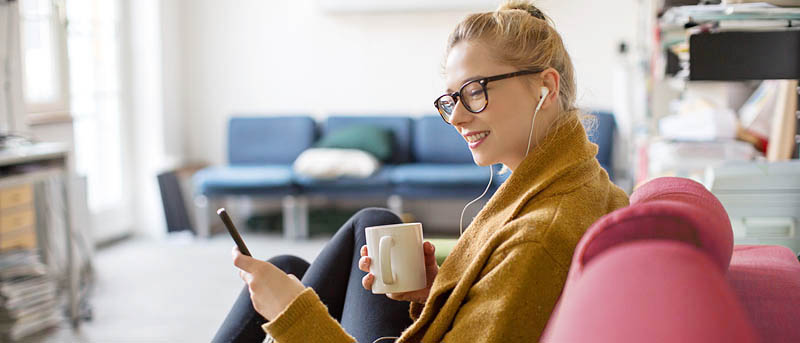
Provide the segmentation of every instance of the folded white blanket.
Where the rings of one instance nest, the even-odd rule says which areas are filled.
[[[380,168],[381,164],[374,156],[361,150],[349,149],[312,148],[306,150],[300,154],[293,164],[293,169],[297,174],[317,179],[324,179],[329,180],[344,176],[360,178],[365,178],[371,175]]]

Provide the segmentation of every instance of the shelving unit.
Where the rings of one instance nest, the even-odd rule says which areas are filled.
[[[632,173],[637,184],[653,176],[647,172],[647,156],[641,151],[657,136],[659,119],[672,113],[670,102],[683,97],[688,89],[710,84],[716,81],[745,81],[742,85],[754,86],[754,80],[779,79],[800,79],[800,8],[783,8],[760,4],[728,5],[682,6],[670,8],[662,13],[656,6],[657,1],[643,0],[640,30],[654,33],[638,43],[648,51],[644,55],[651,57],[646,61],[648,86],[647,106],[632,153],[639,155]]]
[[[683,6],[667,9],[659,19],[651,18],[655,33],[653,41],[648,43],[652,50],[649,97],[648,132],[645,147],[656,137],[658,119],[671,112],[667,107],[668,98],[682,98],[687,89],[720,82],[743,82],[763,80],[800,80],[800,8],[783,8],[749,4],[733,5]],[[736,164],[724,163],[722,167],[709,168],[706,174],[706,184],[722,202],[731,217],[736,242],[740,244],[781,244],[797,250],[800,245],[800,238],[795,232],[800,222],[800,190],[786,182],[782,182],[780,187],[760,187],[766,180],[791,177],[800,171],[800,163],[797,159],[800,141],[800,110],[794,108],[797,124],[792,161],[775,164],[764,161],[744,162]],[[794,94],[800,104],[800,86]],[[758,173],[751,177],[746,173]]]
[[[0,149],[0,220],[0,242],[4,240],[5,232],[17,232],[21,230],[30,230],[35,236],[20,240],[9,242],[7,247],[0,243],[1,256],[5,259],[14,253],[27,252],[48,266],[45,275],[54,279],[58,284],[58,296],[66,295],[66,313],[75,328],[79,323],[79,305],[82,300],[79,294],[79,269],[76,263],[76,242],[68,206],[68,187],[66,181],[70,175],[66,165],[67,147],[58,143],[37,143],[12,148]],[[0,334],[0,340],[29,333],[33,325],[45,325],[37,322],[32,324],[25,322],[22,327],[9,326],[8,322],[2,325],[5,331]],[[41,319],[48,321],[46,325],[51,325],[61,317],[54,316]],[[5,292],[13,291],[9,285]]]

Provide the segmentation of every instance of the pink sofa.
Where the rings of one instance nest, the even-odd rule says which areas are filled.
[[[700,184],[685,178],[658,178],[640,187],[631,197],[631,206],[620,209],[603,217],[589,228],[576,249],[565,289],[543,337],[548,342],[800,342],[800,265],[796,256],[787,248],[779,246],[734,246],[731,225],[725,210],[718,200]]]

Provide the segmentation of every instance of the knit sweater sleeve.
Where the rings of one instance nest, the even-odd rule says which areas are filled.
[[[413,302],[411,302],[409,308],[409,316],[412,320],[416,321],[419,318],[424,307],[424,304],[417,303]]]
[[[277,343],[312,342],[350,343],[355,342],[354,338],[347,334],[338,322],[330,316],[327,309],[312,288],[307,288],[294,299],[281,314],[272,321],[261,326]]]
[[[560,295],[566,278],[566,272],[547,251],[545,247],[537,242],[525,242],[493,252],[479,278],[471,287],[465,301],[457,312],[450,330],[445,334],[443,342],[507,342],[528,341],[533,337],[540,337]]]

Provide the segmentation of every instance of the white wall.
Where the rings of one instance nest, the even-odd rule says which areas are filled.
[[[181,126],[173,122],[182,117],[170,115],[177,97],[174,93],[174,73],[167,65],[173,61],[169,58],[165,58],[164,41],[176,33],[173,27],[174,14],[169,18],[164,17],[164,13],[172,13],[177,1],[141,0],[127,0],[122,3],[126,28],[122,63],[125,67],[126,103],[125,117],[128,137],[128,154],[130,165],[127,172],[132,181],[134,226],[137,233],[153,237],[163,236],[166,232],[164,214],[156,177],[159,172],[172,168],[176,165],[174,154],[170,154],[170,149],[181,148],[173,142],[171,130]]]
[[[20,134],[29,134],[25,118],[22,88],[22,74],[20,50],[20,39],[18,5],[15,1],[11,3],[0,1],[0,133],[12,132]],[[5,67],[8,62],[8,68]]]
[[[330,113],[375,114],[389,113],[419,115],[433,113],[432,100],[442,92],[441,68],[447,35],[467,11],[423,11],[334,14],[323,12],[314,0],[276,1],[245,0],[229,1],[207,0],[180,0],[177,11],[165,12],[163,20],[178,23],[168,25],[165,35],[174,37],[164,47],[164,59],[183,62],[171,71],[178,81],[174,83],[179,89],[172,94],[180,98],[176,114],[182,118],[167,125],[183,133],[183,142],[167,142],[169,147],[182,145],[188,159],[225,163],[225,134],[227,118],[236,113],[275,114],[306,113],[321,117]],[[553,19],[562,35],[576,67],[579,89],[578,99],[581,108],[612,109],[611,81],[617,43],[621,40],[634,41],[636,25],[637,0],[579,1],[546,0],[537,2],[538,6]],[[494,9],[498,2],[487,0],[485,8]]]

